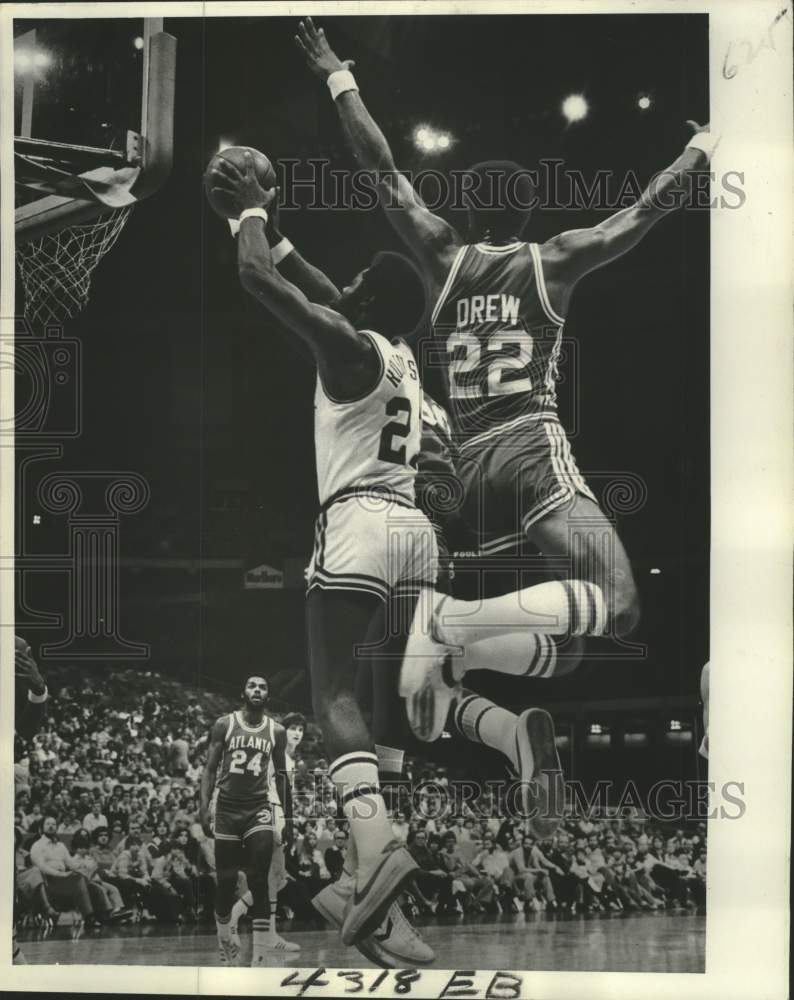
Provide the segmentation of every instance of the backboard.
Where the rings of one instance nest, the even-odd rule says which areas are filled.
[[[113,210],[129,206],[155,192],[167,178],[172,162],[176,38],[164,32],[162,18],[77,19],[79,18],[15,20],[14,25],[14,129],[17,245],[70,226],[83,225]]]

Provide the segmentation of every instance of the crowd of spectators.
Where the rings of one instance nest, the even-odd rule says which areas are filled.
[[[37,926],[52,928],[65,911],[87,926],[130,921],[192,922],[212,919],[215,882],[214,846],[198,823],[199,785],[211,723],[235,703],[216,693],[191,689],[178,681],[135,670],[85,673],[65,669],[47,677],[50,693],[43,725],[33,738],[17,741],[15,761],[15,853],[18,917]],[[702,823],[672,830],[645,818],[567,817],[553,838],[538,843],[525,822],[505,815],[493,794],[458,809],[453,795],[438,795],[454,788],[454,777],[443,768],[407,760],[407,775],[431,790],[418,800],[403,791],[389,796],[394,836],[405,843],[422,871],[403,903],[413,915],[553,911],[573,913],[703,906],[705,902],[706,826]],[[311,923],[320,919],[309,903],[313,894],[341,874],[350,833],[337,808],[318,729],[310,723],[295,762],[295,839],[287,854],[288,883],[278,898],[282,915]]]

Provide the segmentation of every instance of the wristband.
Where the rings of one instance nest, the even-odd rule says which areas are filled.
[[[42,703],[46,701],[48,697],[48,691],[45,685],[44,693],[40,695],[35,694],[29,690],[28,693],[28,700],[32,703],[38,704]]]
[[[294,250],[294,246],[288,238],[284,237],[275,245],[271,249],[271,254],[274,265],[277,265]]]
[[[353,90],[358,91],[358,86],[353,75],[349,70],[344,69],[332,72],[327,79],[327,84],[333,100],[336,100],[342,93]]]
[[[269,216],[266,210],[262,207],[246,208],[240,215],[238,221],[241,224],[246,218],[253,217],[261,218],[267,225]]]
[[[687,148],[697,149],[705,153],[708,159],[710,160],[719,143],[721,137],[719,133],[704,132],[694,134],[687,144]]]

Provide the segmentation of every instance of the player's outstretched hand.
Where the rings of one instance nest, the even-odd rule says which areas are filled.
[[[15,636],[15,675],[26,687],[32,694],[40,696],[46,692],[46,684],[31,653],[30,647],[23,639]]]
[[[323,28],[316,29],[311,18],[307,17],[299,23],[298,33],[295,37],[296,44],[302,52],[311,71],[324,81],[332,73],[340,70],[351,69],[356,65],[352,60],[340,60],[331,48],[327,40]]]
[[[211,193],[224,193],[231,199],[239,213],[249,208],[268,208],[278,195],[278,188],[263,189],[257,178],[251,153],[246,151],[244,155],[244,170],[238,169],[236,165],[229,160],[218,156],[211,171]]]

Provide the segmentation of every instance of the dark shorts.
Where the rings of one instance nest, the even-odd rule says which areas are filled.
[[[479,554],[486,555],[514,548],[524,538],[531,526],[551,511],[567,505],[578,493],[596,502],[594,495],[579,472],[565,432],[555,414],[541,413],[518,418],[467,440],[459,446],[458,471],[465,488],[463,515],[477,542]]]
[[[260,800],[249,805],[220,800],[216,801],[213,829],[215,839],[242,843],[247,837],[256,832],[273,830],[274,822],[274,807],[267,801]]]

